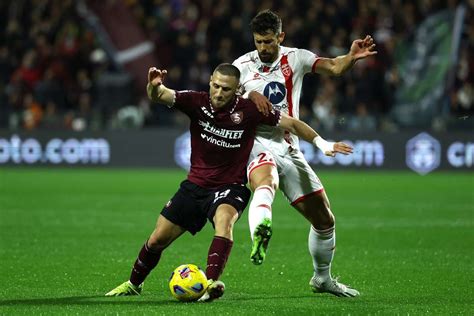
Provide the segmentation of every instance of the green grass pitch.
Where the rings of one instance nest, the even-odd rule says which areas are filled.
[[[246,213],[237,224],[234,233],[234,247],[222,279],[226,284],[226,293],[220,300],[207,304],[178,302],[171,297],[167,285],[168,276],[177,265],[191,262],[205,267],[207,251],[213,233],[210,224],[194,238],[187,234],[166,250],[159,265],[146,281],[143,295],[139,297],[105,298],[104,294],[128,278],[132,264],[141,246],[153,228],[160,210],[176,190],[185,173],[177,170],[41,169],[2,168],[0,174],[0,315],[35,314],[49,314],[192,315],[419,315],[474,315],[474,226],[474,173],[447,173],[439,172],[423,176],[408,172],[324,171],[319,174],[327,190],[337,222],[337,249],[332,269],[332,274],[361,291],[361,296],[354,299],[337,298],[328,294],[313,294],[307,285],[313,271],[307,248],[308,224],[289,206],[279,192],[274,205],[274,234],[265,264],[253,267],[248,258],[250,246]]]

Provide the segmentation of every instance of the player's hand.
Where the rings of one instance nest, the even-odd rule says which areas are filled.
[[[363,59],[364,58],[377,54],[377,50],[376,52],[375,49],[376,44],[374,42],[373,38],[369,35],[368,35],[363,39],[358,39],[353,41],[350,49],[350,53],[354,59],[355,60]]]
[[[331,151],[326,151],[325,154],[327,156],[335,157],[337,153],[348,155],[353,153],[353,148],[349,145],[345,143],[341,142],[336,142],[335,144],[334,142],[333,150]]]
[[[263,95],[255,91],[251,91],[249,94],[249,99],[255,103],[259,112],[260,112],[266,116],[273,110],[273,106],[271,102]]]
[[[167,70],[162,70],[158,69],[155,67],[150,67],[148,73],[148,83],[155,87],[156,87],[162,84],[165,76],[167,74]]]

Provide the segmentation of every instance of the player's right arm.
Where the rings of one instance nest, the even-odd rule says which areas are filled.
[[[169,107],[173,105],[175,97],[175,91],[164,86],[163,82],[164,78],[168,71],[158,69],[155,67],[151,67],[148,72],[148,76],[147,93],[149,99],[153,102],[165,104]]]
[[[325,140],[312,128],[309,125],[302,121],[289,116],[285,113],[281,113],[280,121],[278,127],[287,130],[291,133],[303,139],[308,142],[312,143],[320,149],[325,155],[334,157],[336,153],[340,153],[346,155],[353,153],[353,148],[347,144],[342,142],[329,142]]]

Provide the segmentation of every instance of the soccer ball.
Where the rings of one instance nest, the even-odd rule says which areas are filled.
[[[174,297],[180,301],[188,302],[198,300],[205,292],[207,288],[207,278],[204,272],[197,266],[193,264],[185,264],[181,265],[174,270],[169,280],[169,286],[171,293]]]

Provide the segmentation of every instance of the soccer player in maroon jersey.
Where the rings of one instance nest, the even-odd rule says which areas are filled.
[[[158,264],[162,253],[171,243],[187,231],[194,235],[201,230],[208,220],[214,225],[215,233],[208,252],[206,275],[209,281],[207,290],[201,300],[206,301],[215,299],[223,295],[224,283],[218,280],[228,259],[233,243],[233,226],[247,206],[250,196],[250,191],[246,186],[246,166],[253,144],[257,125],[262,124],[284,128],[289,130],[310,142],[319,135],[305,123],[274,110],[267,116],[260,113],[253,102],[235,95],[239,86],[240,72],[236,67],[230,64],[220,64],[213,73],[210,82],[210,92],[176,91],[163,86],[163,79],[167,70],[160,70],[153,67],[149,69],[147,90],[148,96],[152,100],[180,110],[190,118],[191,148],[191,168],[187,178],[182,182],[178,191],[164,207],[158,219],[154,230],[140,251],[132,269],[130,279],[106,294],[108,296],[139,295],[142,289],[143,282],[152,269]],[[348,155],[353,149],[346,145],[338,151]]]

